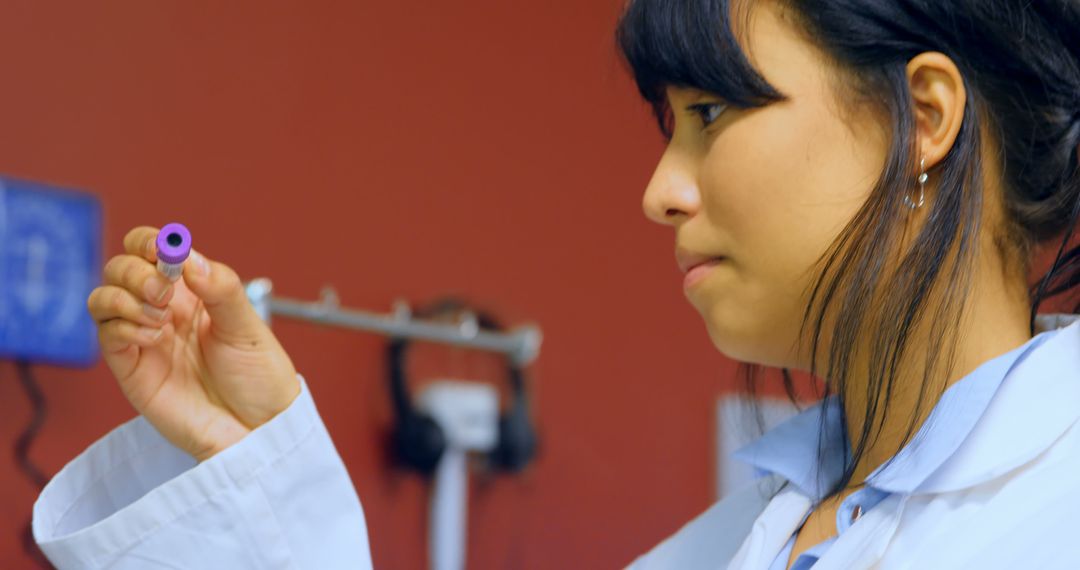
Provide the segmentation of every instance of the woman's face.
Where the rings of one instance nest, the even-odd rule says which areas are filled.
[[[868,197],[886,159],[887,139],[881,121],[867,113],[841,113],[827,63],[820,51],[801,36],[773,1],[754,2],[742,48],[760,74],[789,99],[760,108],[744,110],[716,107],[724,102],[707,92],[670,86],[666,92],[674,117],[673,135],[643,196],[643,208],[649,219],[675,228],[675,247],[704,256],[726,258],[683,292],[701,314],[714,345],[727,356],[741,361],[808,370],[808,359],[796,354],[796,342],[818,260]]]

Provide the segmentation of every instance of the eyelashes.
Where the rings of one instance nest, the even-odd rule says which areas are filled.
[[[687,110],[698,115],[702,122],[703,128],[708,127],[717,120],[727,107],[725,104],[713,103],[699,103],[687,107]]]

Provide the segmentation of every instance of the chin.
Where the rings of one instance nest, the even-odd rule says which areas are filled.
[[[767,334],[765,339],[761,335],[751,334],[747,331],[718,326],[714,323],[707,323],[706,327],[712,343],[721,354],[735,361],[772,367],[781,367],[790,366],[789,359],[778,353],[777,347],[772,344],[776,339]]]
[[[752,357],[754,353],[753,344],[746,336],[729,327],[723,327],[706,320],[706,328],[713,346],[721,353],[727,357],[736,360],[750,362],[755,361]]]

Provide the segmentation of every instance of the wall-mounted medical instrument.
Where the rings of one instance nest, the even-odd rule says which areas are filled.
[[[93,366],[99,357],[96,326],[85,307],[90,292],[101,283],[102,235],[102,211],[100,201],[93,195],[43,184],[0,177],[0,358],[73,366]]]
[[[391,338],[388,345],[389,387],[395,418],[391,445],[400,464],[433,477],[429,519],[429,557],[432,570],[460,570],[464,567],[467,519],[468,453],[482,453],[495,468],[515,473],[525,467],[535,455],[538,440],[529,414],[525,369],[538,356],[542,335],[535,323],[506,330],[490,313],[472,309],[465,302],[449,298],[413,312],[406,302],[397,300],[392,314],[382,315],[341,308],[334,289],[324,288],[320,302],[302,302],[274,297],[270,280],[256,279],[246,283],[247,294],[260,316],[268,323],[273,315],[382,334]],[[505,411],[500,412],[498,392],[492,384],[453,378],[428,383],[414,403],[406,384],[406,347],[415,341],[425,341],[500,353],[506,358],[510,400]],[[445,322],[448,314],[459,316],[456,322]]]
[[[441,422],[430,412],[414,405],[407,386],[406,348],[413,342],[409,338],[400,337],[391,339],[387,351],[389,384],[395,416],[393,444],[397,456],[404,465],[426,475],[433,474],[448,445],[448,434],[444,431],[445,419]],[[491,445],[477,442],[475,450],[487,452],[490,466],[512,472],[521,471],[535,454],[536,438],[528,412],[529,407],[525,382],[526,369],[508,358],[506,373],[506,379],[509,389],[509,404],[505,412],[497,415],[497,432]],[[463,300],[448,298],[416,310],[414,316],[429,319],[455,316],[459,318],[459,326],[469,329],[499,332],[505,330],[492,313],[470,308]],[[439,408],[440,399],[434,399],[426,393],[420,397],[426,408]],[[482,425],[485,417],[478,414],[470,425]],[[487,409],[477,403],[475,409]]]
[[[91,194],[30,181],[0,177],[0,360],[14,360],[20,385],[32,407],[31,421],[15,441],[15,458],[20,470],[41,490],[50,478],[29,459],[29,450],[47,415],[46,398],[35,381],[34,364],[49,364],[73,367],[91,367],[97,362],[99,353],[96,326],[86,308],[89,293],[101,283],[102,235],[102,209],[99,200]],[[22,537],[23,549],[43,567],[50,567],[33,540],[28,516]]]
[[[459,570],[464,567],[467,522],[468,454],[477,453],[486,457],[489,466],[510,472],[518,472],[530,462],[536,453],[537,437],[530,418],[524,368],[507,359],[506,375],[509,391],[509,401],[505,411],[500,413],[498,392],[490,383],[458,379],[445,379],[428,383],[414,405],[407,383],[406,350],[411,341],[405,338],[394,338],[387,347],[389,385],[395,416],[392,444],[396,455],[403,464],[426,475],[434,475],[429,518],[429,555],[433,570]],[[460,325],[472,330],[502,331],[503,327],[491,313],[470,308],[463,300],[447,298],[417,310],[414,315],[422,318],[457,317]]]

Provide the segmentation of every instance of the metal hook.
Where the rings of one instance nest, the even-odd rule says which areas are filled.
[[[466,310],[461,315],[458,326],[459,330],[464,338],[469,339],[475,338],[479,332],[479,328],[477,316],[472,310]]]
[[[393,301],[392,306],[393,319],[398,322],[406,322],[410,320],[412,315],[412,311],[410,305],[405,299],[398,298]]]
[[[327,285],[322,288],[320,292],[320,299],[322,303],[328,307],[335,308],[339,306],[340,299],[335,289],[331,286]]]

